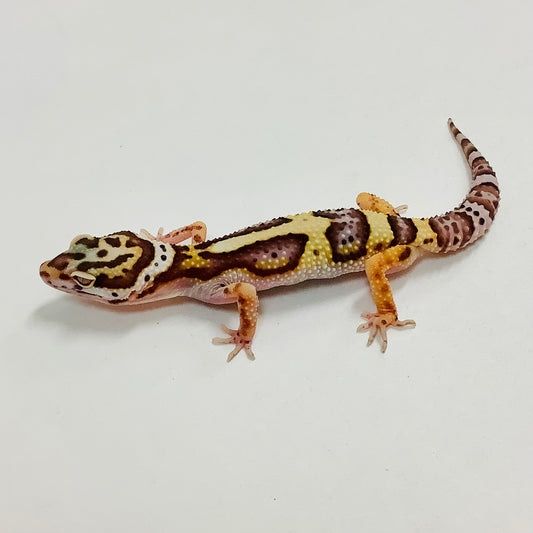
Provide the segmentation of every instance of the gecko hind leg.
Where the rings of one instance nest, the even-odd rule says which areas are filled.
[[[364,192],[357,195],[356,202],[359,208],[363,210],[367,210],[392,215],[400,215],[408,209],[407,205],[402,205],[395,207],[385,200],[373,194]]]
[[[213,339],[213,344],[235,344],[235,348],[228,354],[227,361],[230,362],[243,349],[249,360],[254,360],[255,356],[251,347],[256,328],[259,308],[259,303],[255,286],[249,283],[239,282],[230,285],[223,289],[228,303],[237,301],[240,320],[239,329],[235,330],[222,325],[223,331],[229,335],[223,338],[217,337]]]
[[[411,328],[417,326],[414,320],[398,320],[397,309],[394,301],[390,284],[386,276],[387,272],[397,272],[410,266],[415,260],[417,256],[416,249],[410,246],[399,245],[388,249],[369,258],[365,263],[365,270],[370,285],[372,296],[378,311],[374,313],[363,313],[362,317],[367,320],[357,328],[358,332],[369,332],[367,346],[370,346],[377,337],[381,347],[381,351],[385,353],[388,343],[386,331],[388,327],[403,328]]]
[[[200,221],[197,221],[193,223],[165,234],[164,233],[163,228],[160,228],[156,236],[151,235],[147,230],[143,229],[141,231],[141,235],[153,240],[159,241],[163,243],[172,244],[178,244],[190,238],[193,244],[198,244],[203,242],[206,240],[207,230],[206,224]]]

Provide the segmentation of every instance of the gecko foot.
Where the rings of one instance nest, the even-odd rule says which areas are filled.
[[[388,327],[405,328],[413,328],[416,324],[414,320],[407,320],[401,321],[397,319],[393,313],[364,313],[360,316],[368,320],[357,328],[357,332],[364,332],[368,330],[369,334],[367,346],[371,345],[376,337],[377,335],[382,354],[385,352],[388,344],[386,331]]]
[[[163,234],[164,231],[162,227],[160,227],[156,235],[151,234],[148,230],[142,228],[139,233],[141,237],[146,238],[150,240],[157,241],[161,241]]]
[[[230,362],[240,351],[244,349],[246,355],[249,360],[255,360],[255,356],[251,348],[252,339],[247,339],[241,336],[238,330],[234,330],[222,325],[222,330],[230,336],[225,338],[217,337],[213,338],[212,342],[216,345],[231,344],[235,344],[235,348],[228,354],[227,362]]]

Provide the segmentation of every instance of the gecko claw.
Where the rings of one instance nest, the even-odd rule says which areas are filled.
[[[412,328],[416,326],[416,322],[413,320],[404,320],[400,322],[393,313],[381,313],[363,313],[361,316],[366,319],[366,322],[358,326],[357,332],[362,332],[369,331],[369,335],[367,343],[367,347],[371,345],[377,336],[381,351],[384,354],[388,346],[387,331],[387,327],[404,328]]]
[[[230,328],[224,325],[221,325],[222,330],[230,336],[226,337],[216,337],[212,339],[212,343],[216,345],[235,344],[235,348],[228,354],[227,362],[231,362],[243,349],[248,359],[252,361],[255,360],[255,355],[251,348],[252,339],[243,338],[238,331]]]

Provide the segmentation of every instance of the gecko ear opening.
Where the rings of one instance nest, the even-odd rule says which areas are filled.
[[[71,274],[71,277],[80,287],[85,288],[92,287],[96,281],[96,277],[86,272],[76,271]]]

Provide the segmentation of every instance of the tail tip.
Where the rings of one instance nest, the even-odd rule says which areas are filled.
[[[447,123],[450,128],[456,127],[455,126],[455,125],[452,119],[450,118],[448,118]]]

